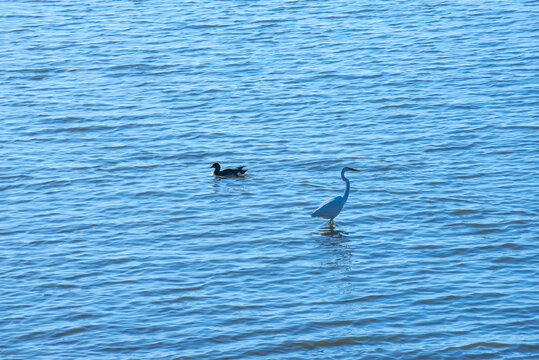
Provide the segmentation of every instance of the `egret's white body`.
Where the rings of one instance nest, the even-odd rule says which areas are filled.
[[[331,221],[340,213],[342,209],[348,198],[350,189],[350,182],[344,175],[346,171],[361,171],[359,170],[347,167],[344,167],[341,172],[341,176],[342,180],[346,183],[346,188],[343,196],[337,196],[328,200],[319,206],[311,215],[313,217],[319,217],[327,219]]]

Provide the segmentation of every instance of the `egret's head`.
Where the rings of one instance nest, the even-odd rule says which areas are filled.
[[[212,168],[219,169],[220,168],[220,164],[219,163],[215,163],[210,167]]]
[[[360,172],[361,170],[356,169],[348,167],[344,167],[343,170],[344,172],[349,171],[353,171]]]

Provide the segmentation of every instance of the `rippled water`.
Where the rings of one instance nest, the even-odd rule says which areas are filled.
[[[536,1],[99,1],[0,1],[0,201],[1,207],[0,356],[7,359],[111,358],[156,359],[398,359],[539,358],[538,286],[539,68],[538,6]],[[345,187],[338,174],[343,166],[355,166],[364,172],[350,174],[352,193],[334,228],[308,214],[327,198],[341,194]],[[215,179],[209,167],[216,160],[226,166],[245,165],[250,169],[246,178]]]

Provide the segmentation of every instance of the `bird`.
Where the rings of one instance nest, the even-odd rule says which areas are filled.
[[[350,189],[350,181],[344,176],[346,171],[355,171],[360,172],[361,170],[356,169],[348,167],[344,167],[341,172],[341,178],[346,184],[346,188],[343,196],[337,196],[328,200],[319,206],[311,215],[313,217],[319,217],[330,220],[329,223],[332,224],[334,219],[341,211],[348,198]]]
[[[243,168],[245,166],[241,166],[232,168],[226,168],[222,170],[221,171],[221,166],[220,164],[216,162],[210,167],[215,169],[213,173],[214,176],[226,177],[235,176],[240,176],[244,174],[248,170]]]

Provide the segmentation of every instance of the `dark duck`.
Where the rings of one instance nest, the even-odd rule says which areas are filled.
[[[221,165],[218,163],[214,163],[211,167],[215,169],[213,175],[218,176],[224,177],[239,176],[243,175],[248,170],[243,168],[245,166],[241,166],[232,168],[226,168],[221,170]]]

